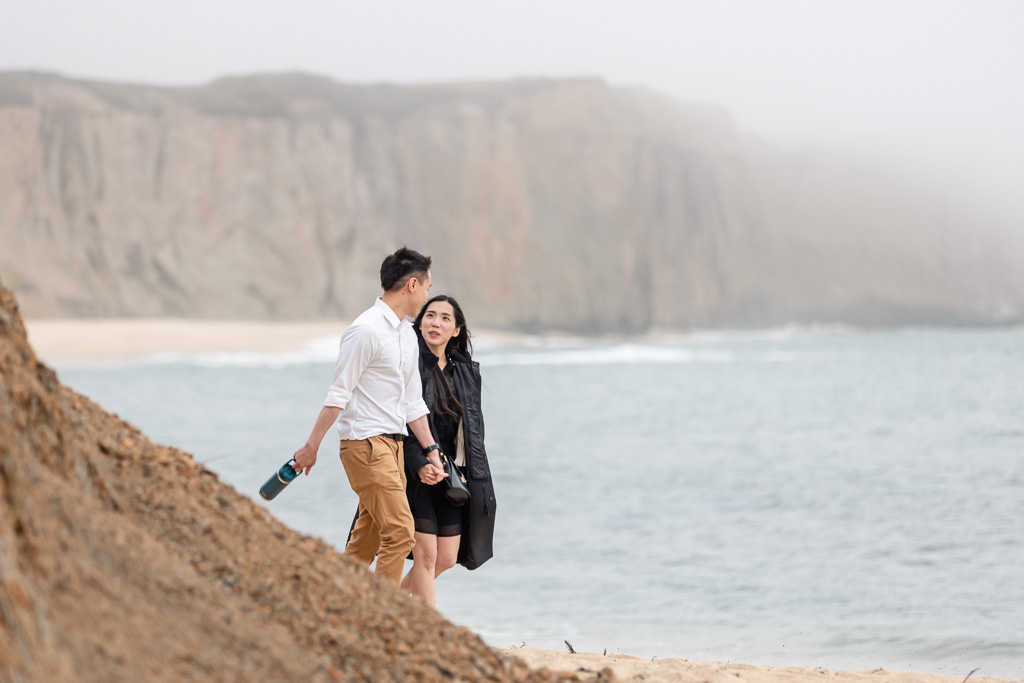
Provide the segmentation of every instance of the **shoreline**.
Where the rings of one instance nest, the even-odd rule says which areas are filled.
[[[622,654],[578,653],[528,648],[491,648],[500,655],[517,657],[531,669],[573,674],[583,681],[598,680],[641,681],[645,683],[813,683],[825,680],[846,683],[964,683],[967,676],[973,682],[1008,683],[1010,679],[981,675],[968,671],[955,675],[895,671],[884,669],[840,671],[808,666],[782,666],[760,665],[731,662],[699,662],[680,658],[648,659]]]
[[[285,353],[317,349],[321,351],[328,342],[332,348],[328,355],[336,354],[337,341],[350,324],[349,320],[327,321],[292,321],[280,322],[237,320],[216,320],[173,318],[125,318],[51,319],[24,319],[29,342],[39,359],[48,364],[59,366],[74,366],[100,364],[110,361],[141,361],[164,354],[241,353]],[[473,339],[484,345],[522,342],[532,335],[489,329],[473,329]]]
[[[89,365],[111,361],[143,361],[162,354],[241,353],[283,353],[304,351],[315,347],[322,352],[325,340],[332,340],[333,346],[351,322],[347,320],[269,321],[147,317],[143,318],[54,318],[24,319],[29,341],[40,360],[53,365]],[[698,345],[723,339],[756,339],[779,340],[803,333],[852,334],[871,330],[839,325],[789,325],[776,328],[725,331],[704,329],[677,331],[653,329],[641,335],[600,335],[591,337],[552,330],[541,334],[486,328],[472,328],[474,341],[482,348],[493,346],[557,347],[579,343],[686,342]],[[960,331],[965,328],[934,328]],[[892,328],[904,331],[922,328]],[[984,331],[992,328],[971,328]],[[1002,329],[1017,329],[1011,326]]]

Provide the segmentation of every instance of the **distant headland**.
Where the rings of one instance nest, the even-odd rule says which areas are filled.
[[[612,87],[598,79],[529,80],[408,86],[350,85],[302,73],[224,78],[199,87],[159,87],[74,80],[51,74],[6,72],[0,80],[0,281],[17,293],[28,317],[153,317],[276,320],[350,319],[376,294],[379,260],[404,243],[435,257],[434,289],[458,296],[480,325],[501,330],[638,333],[654,329],[761,327],[789,323],[996,325],[1024,322],[1024,246],[1019,235],[898,180],[826,152],[787,152],[743,133],[724,109],[679,102],[646,90]]]

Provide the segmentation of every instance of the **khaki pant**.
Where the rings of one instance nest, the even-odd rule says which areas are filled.
[[[377,555],[376,574],[400,584],[405,560],[414,545],[414,522],[407,499],[403,447],[402,443],[383,436],[375,436],[365,440],[342,440],[340,444],[340,457],[351,487],[359,499],[359,515],[344,553],[368,568]]]

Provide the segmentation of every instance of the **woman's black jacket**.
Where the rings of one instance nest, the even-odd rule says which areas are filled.
[[[455,395],[463,407],[463,433],[466,464],[463,470],[471,496],[470,500],[463,508],[463,530],[457,562],[469,569],[475,569],[493,556],[493,537],[496,503],[484,442],[484,424],[481,408],[481,392],[482,382],[478,363],[456,350],[451,350],[448,355],[453,367],[452,379]],[[419,363],[425,403],[430,411],[431,431],[436,436],[432,421],[435,391],[433,370],[438,360],[421,339]],[[429,462],[416,437],[410,433],[404,440],[404,456],[409,487],[419,484],[418,470]],[[447,454],[454,460],[457,454]],[[437,486],[445,486],[443,481]]]

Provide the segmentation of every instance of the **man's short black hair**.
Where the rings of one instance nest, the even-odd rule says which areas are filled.
[[[406,247],[402,247],[392,254],[386,257],[382,263],[380,270],[381,285],[385,292],[403,288],[410,278],[415,276],[422,281],[429,271],[432,259]]]

